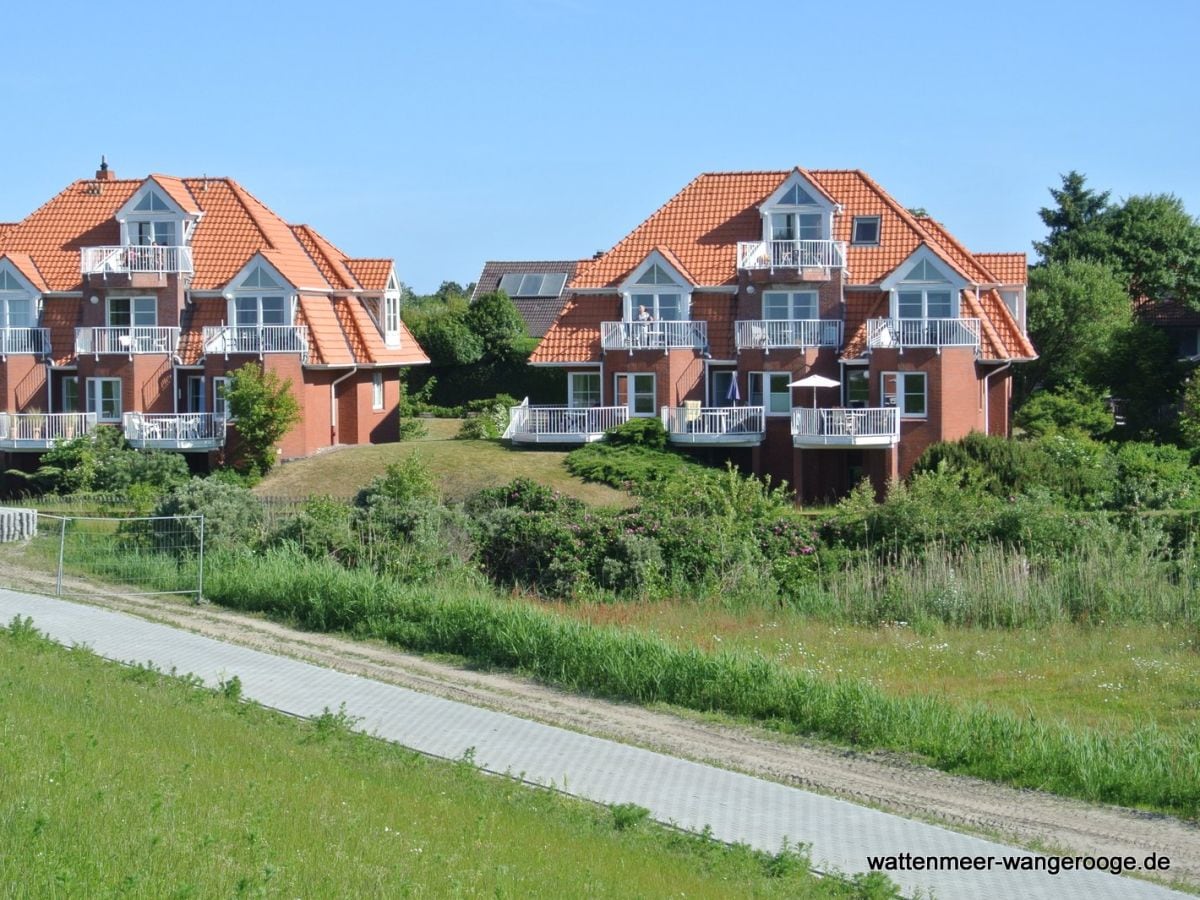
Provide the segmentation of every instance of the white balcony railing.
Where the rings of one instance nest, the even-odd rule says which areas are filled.
[[[787,268],[845,268],[846,246],[845,241],[819,240],[764,241],[739,242],[737,248],[738,268],[744,270]]]
[[[899,440],[899,417],[897,408],[809,408],[797,407],[792,410],[791,430],[794,446],[801,447],[842,446],[894,446]]]
[[[0,413],[0,448],[11,450],[39,450],[52,448],[56,442],[68,440],[90,433],[96,427],[96,413],[56,413],[52,414],[36,413]]]
[[[238,354],[294,353],[307,357],[308,349],[308,331],[307,326],[279,325],[259,326],[204,326],[203,333],[205,352],[225,355]]]
[[[191,450],[206,450],[217,449],[225,444],[226,420],[211,413],[151,414],[133,412],[123,415],[123,428],[125,439],[136,449]]]
[[[641,349],[704,349],[707,345],[707,321],[665,321],[649,322],[635,321],[603,322],[601,332],[602,349],[616,349],[634,350]]]
[[[806,320],[743,320],[735,322],[735,338],[737,350],[824,347],[838,347],[842,344],[843,322],[839,320],[810,319]]]
[[[941,318],[937,319],[869,319],[867,325],[868,346],[873,349],[895,348],[899,349],[912,348],[980,347],[980,320],[976,318]]]
[[[607,429],[626,422],[629,416],[628,406],[576,408],[561,406],[529,406],[527,402],[511,408],[509,425],[503,437],[519,443],[584,443],[601,439]]]
[[[126,245],[114,246],[85,247],[80,250],[81,274],[178,273],[193,273],[192,250],[188,246]]]
[[[136,327],[84,327],[75,329],[76,336],[75,347],[77,354],[90,354],[94,355],[115,354],[129,355],[158,353],[173,354],[178,349],[180,329],[173,327],[159,327],[140,326]]]
[[[678,407],[662,407],[662,420],[671,441],[679,443],[726,445],[756,445],[762,442],[765,432],[764,408],[760,406],[740,407],[703,407],[686,405]]]
[[[9,327],[0,329],[0,358],[13,354],[24,354],[49,355],[50,349],[49,330],[44,328]]]

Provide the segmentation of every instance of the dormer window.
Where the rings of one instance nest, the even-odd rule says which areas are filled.
[[[27,287],[16,276],[6,269],[0,269],[0,329],[30,328],[36,325],[37,311],[35,302]]]
[[[389,278],[383,301],[383,327],[385,343],[389,348],[396,348],[400,346],[400,329],[401,317],[400,312],[401,296],[399,283],[393,271]]]
[[[148,179],[115,215],[122,226],[122,241],[124,245],[170,247],[186,245],[190,236],[191,228],[198,219],[200,213],[187,211],[181,207],[152,179]]]
[[[773,213],[770,218],[771,230],[770,239],[774,241],[819,240],[823,238],[823,216],[819,213],[809,213],[789,212],[787,213]]]
[[[930,258],[922,258],[908,270],[903,279],[894,289],[895,318],[904,319],[948,319],[957,317],[957,305],[958,289],[947,274]]]
[[[169,205],[154,189],[146,192],[138,203],[133,207],[133,211],[138,212],[175,212],[174,206]]]
[[[290,306],[290,290],[281,279],[264,265],[260,263],[253,266],[246,275],[237,285],[230,302],[229,318],[237,326],[247,328],[290,325],[292,318]]]
[[[147,220],[147,221],[128,222],[130,244],[142,246],[148,245],[167,246],[176,246],[176,222],[172,220]]]
[[[775,242],[818,241],[829,240],[831,232],[831,220],[835,207],[832,201],[797,169],[758,208],[763,218],[763,240]]]
[[[671,271],[664,262],[652,261],[635,272],[634,278],[626,284],[624,293],[625,303],[625,321],[687,321],[690,316],[690,291],[681,277]]]
[[[852,231],[852,245],[878,245],[880,241],[880,217],[876,216],[854,217]]]

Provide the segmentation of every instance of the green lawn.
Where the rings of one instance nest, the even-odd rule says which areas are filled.
[[[725,609],[711,603],[664,602],[613,604],[579,603],[553,605],[557,613],[590,622],[654,633],[678,645],[748,653],[829,678],[864,677],[891,695],[935,695],[954,702],[983,702],[992,707],[1080,726],[1129,731],[1150,723],[1170,733],[1200,726],[1200,635],[1194,627],[1150,625],[1059,625],[1008,630],[940,626],[918,631],[904,625],[864,626],[825,623],[776,607]]]
[[[311,495],[351,497],[375,475],[382,474],[387,466],[416,452],[438,480],[447,499],[458,500],[482,488],[498,486],[522,475],[595,506],[625,506],[633,502],[627,494],[600,484],[587,483],[567,472],[563,464],[566,450],[514,449],[498,441],[455,440],[462,419],[421,419],[428,428],[427,437],[400,443],[357,446],[316,455],[280,466],[255,488],[259,495],[306,498]]]
[[[18,630],[0,634],[0,881],[29,896],[93,897],[376,896],[889,896],[886,890],[813,879],[795,854],[773,859],[641,823],[620,830],[611,811],[480,774],[468,765],[436,762],[388,744],[348,733],[334,715],[316,723],[302,722],[143,670],[107,663],[82,650],[64,650]]]

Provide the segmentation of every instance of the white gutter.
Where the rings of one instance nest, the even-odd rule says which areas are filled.
[[[331,418],[330,423],[330,445],[333,446],[335,438],[338,438],[337,432],[338,422],[336,392],[337,385],[357,372],[358,366],[356,365],[344,375],[331,382],[330,387],[330,406]]]
[[[1003,365],[990,371],[983,379],[983,401],[984,421],[985,425],[984,434],[986,435],[990,434],[990,410],[989,381],[992,376],[1012,367],[1012,361],[1010,360]]]

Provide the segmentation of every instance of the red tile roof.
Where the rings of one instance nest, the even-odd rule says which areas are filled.
[[[568,290],[614,289],[654,250],[660,251],[698,286],[737,284],[737,242],[762,240],[762,223],[759,207],[791,175],[791,171],[709,173],[697,177],[606,253],[580,264]],[[848,286],[875,286],[924,245],[971,284],[1024,284],[1025,254],[972,254],[935,219],[913,215],[860,170],[797,170],[841,208],[834,220],[833,239],[848,242],[845,282]],[[599,320],[588,314],[579,297],[568,303],[530,361],[548,363],[599,359]],[[978,314],[985,321],[980,357],[994,360],[1031,357],[1037,354],[998,295],[986,290],[982,298],[966,300],[964,315]],[[866,350],[866,319],[887,316],[887,295],[851,290],[847,294],[844,359],[857,357]],[[880,242],[876,245],[850,244],[854,218],[862,216],[880,217]],[[725,341],[725,322],[709,325],[714,356],[717,341]],[[697,306],[701,293],[693,295],[694,316],[721,315],[715,307]],[[619,318],[619,305],[611,317]]]
[[[75,328],[81,320],[82,298],[64,298],[56,297],[45,300],[42,313],[42,326],[49,329],[51,344],[51,360],[55,366],[69,365],[75,357]]]
[[[343,329],[347,335],[356,360],[360,365],[383,366],[403,366],[428,364],[430,360],[404,324],[400,322],[399,347],[388,347],[373,319],[357,297],[338,297],[335,303],[335,309]]]
[[[988,253],[978,252],[973,254],[978,259],[996,276],[998,283],[1005,284],[1026,284],[1028,280],[1028,266],[1026,253]]]
[[[618,321],[622,315],[622,304],[620,298],[613,296],[589,296],[569,298],[554,325],[538,345],[530,358],[530,363],[598,362],[600,358],[601,321]]]
[[[178,356],[184,365],[196,365],[204,356],[203,330],[206,326],[214,327],[226,324],[227,307],[224,298],[196,298],[190,307],[185,310],[181,318],[181,332]]]
[[[197,291],[221,290],[258,253],[301,293],[300,314],[310,328],[314,363],[328,365],[354,364],[354,358],[333,306],[332,294],[345,291],[383,292],[393,268],[391,259],[351,259],[308,225],[291,226],[231,178],[181,178],[157,174],[149,177],[188,214],[200,216],[190,239],[194,270],[190,287]],[[74,182],[20,222],[0,224],[0,250],[43,292],[72,292],[82,290],[79,250],[84,247],[119,244],[120,227],[114,215],[147,180],[83,180]],[[378,360],[409,365],[428,361],[410,334],[404,331],[401,350],[385,348],[377,327],[363,309],[363,320],[355,314],[345,321],[355,323],[368,356],[373,353],[368,323],[379,341]],[[183,358],[194,362],[204,352],[198,329],[205,324],[219,325],[225,315],[223,302],[212,306],[197,303],[192,332],[183,334]],[[55,345],[55,359],[74,355]],[[361,308],[362,301],[353,297],[353,303]]]

